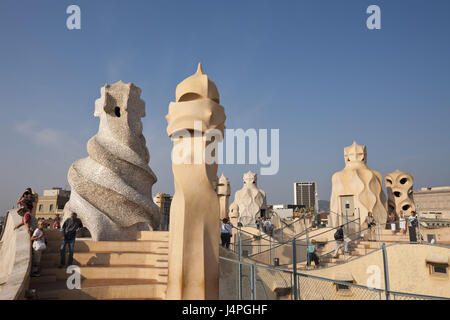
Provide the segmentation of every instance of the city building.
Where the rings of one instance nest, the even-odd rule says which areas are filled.
[[[46,219],[50,218],[54,218],[56,214],[62,215],[65,204],[69,201],[70,196],[71,192],[67,190],[63,190],[62,188],[53,188],[48,190],[44,190],[43,195],[39,196],[36,211],[36,218],[42,218]]]
[[[294,182],[294,204],[303,206],[307,208],[315,208],[316,210],[318,200],[317,195],[317,182]]]
[[[161,224],[160,226],[160,230],[166,231],[169,229],[170,221],[170,209],[172,198],[173,197],[169,194],[161,193],[157,193],[153,200],[154,200],[155,204],[159,207],[162,214]]]
[[[294,217],[294,211],[296,208],[301,209],[306,209],[306,207],[302,205],[279,204],[278,204],[274,204],[270,209],[274,212],[282,219],[293,219]]]
[[[441,187],[436,187],[422,188],[413,192],[413,196],[416,207],[418,212],[421,216],[429,218],[442,219],[450,219],[450,186],[445,186]]]

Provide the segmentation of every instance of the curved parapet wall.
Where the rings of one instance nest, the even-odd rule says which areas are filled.
[[[64,210],[64,219],[70,218],[71,213],[76,212],[83,223],[89,229],[93,240],[135,240],[137,231],[152,230],[159,228],[161,215],[159,209],[152,200],[152,185],[158,180],[149,166],[149,154],[143,134],[141,118],[145,116],[145,102],[140,98],[141,90],[131,83],[127,84],[120,81],[114,84],[106,84],[101,90],[101,97],[96,100],[94,115],[100,118],[99,132],[86,144],[89,157],[74,162],[68,172],[68,181],[72,188],[71,197]]]
[[[11,300],[22,299],[28,286],[29,275],[31,268],[31,253],[30,236],[24,225],[16,231],[14,227],[21,222],[21,218],[18,214],[16,209],[7,212],[6,221],[0,242],[0,300]]]

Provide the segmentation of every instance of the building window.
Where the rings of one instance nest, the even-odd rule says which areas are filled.
[[[39,212],[42,212],[43,210],[43,206],[41,203],[39,206]]]
[[[54,205],[52,204],[50,204],[50,208],[49,211],[52,212],[53,212],[54,208]]]
[[[448,265],[440,264],[430,264],[431,269],[431,273],[437,275],[447,275],[448,271]]]
[[[337,291],[348,290],[346,291],[350,290],[349,286],[344,284],[338,283],[336,285],[336,289]]]

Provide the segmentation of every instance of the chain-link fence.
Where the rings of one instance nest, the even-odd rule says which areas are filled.
[[[233,258],[233,254],[230,250],[230,255],[226,257],[220,256],[221,275],[220,280],[220,299],[237,300],[450,300],[446,298],[391,291],[389,289],[389,280],[385,278],[384,288],[380,289],[356,284],[353,279],[331,279],[314,275],[297,272],[296,263],[291,270],[262,264],[248,257],[238,257],[239,260]]]
[[[304,274],[297,274],[297,289],[298,291],[297,296],[299,300],[382,300],[386,299],[385,293],[383,290],[371,288],[354,284],[349,282],[333,280]]]
[[[258,264],[250,261],[241,261],[226,257],[220,256],[220,299],[229,300],[277,300],[281,298],[286,299],[292,299],[292,294],[293,274],[292,272]]]

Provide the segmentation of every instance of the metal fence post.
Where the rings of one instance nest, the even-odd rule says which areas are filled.
[[[293,284],[294,296],[294,300],[298,300],[298,296],[297,279],[297,267],[296,242],[296,238],[294,237],[292,241],[293,255]]]
[[[346,209],[346,222],[345,227],[346,225],[347,234],[349,234],[349,224],[348,213],[348,209]]]
[[[308,246],[309,248],[309,239],[308,228],[306,228],[306,236],[305,234],[306,240],[306,252],[307,262],[307,266],[310,266],[311,262],[310,260]]]
[[[386,299],[387,300],[391,299],[390,298],[390,294],[389,277],[388,263],[387,256],[386,248],[384,242],[382,245],[383,260],[384,272],[385,289]]]
[[[256,300],[256,271],[255,264],[252,264],[251,267],[251,290],[252,300]]]
[[[378,231],[378,242],[380,248],[381,246],[381,237],[380,224],[379,217],[377,214],[377,225],[378,229],[377,227]]]
[[[358,206],[358,219],[359,225],[358,234],[358,238],[361,238],[362,225],[361,220],[360,213],[360,209]]]
[[[422,243],[422,238],[421,225],[419,217],[419,215],[417,212],[416,216],[417,214],[417,224],[419,236],[418,234],[419,241],[418,241],[421,245]]]
[[[241,234],[241,230],[239,227],[238,240],[238,255],[239,259],[238,270],[238,300],[242,300],[242,253]]]
[[[267,264],[271,264],[272,262],[272,248],[271,241],[271,237],[269,234],[269,263]]]

